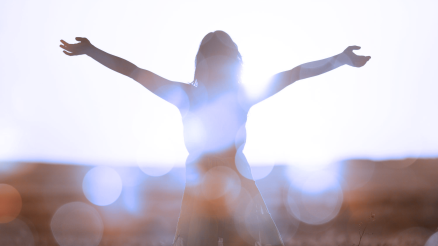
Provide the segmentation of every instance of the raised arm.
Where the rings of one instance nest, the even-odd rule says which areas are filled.
[[[88,39],[77,37],[76,40],[80,42],[75,44],[70,44],[61,39],[62,45],[59,46],[64,49],[65,54],[70,56],[83,55],[84,53],[103,65],[117,72],[127,76],[135,80],[142,85],[155,94],[178,107],[180,102],[170,95],[174,92],[178,93],[178,90],[185,90],[190,85],[183,83],[171,81],[161,77],[147,70],[139,68],[131,62],[105,52],[92,45]]]
[[[361,67],[365,65],[367,61],[372,57],[368,56],[359,56],[353,53],[353,50],[357,50],[361,48],[358,46],[349,46],[341,53],[332,57],[321,60],[311,62],[300,65],[290,70],[279,73],[272,77],[268,83],[267,89],[260,94],[251,100],[251,104],[253,105],[266,99],[279,92],[285,88],[289,85],[297,81],[322,74],[337,68],[343,65],[347,65],[355,67]]]

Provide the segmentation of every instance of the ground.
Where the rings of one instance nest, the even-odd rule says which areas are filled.
[[[374,166],[372,174],[360,187],[350,188],[344,185],[342,205],[336,217],[327,223],[320,225],[312,225],[301,222],[293,216],[286,202],[290,183],[287,179],[287,166],[277,164],[269,176],[258,181],[257,184],[286,245],[359,245],[360,234],[364,232],[360,245],[425,245],[426,241],[435,233],[438,227],[438,160],[430,159],[416,160],[411,166],[399,161],[375,162],[360,160],[345,162],[341,178],[347,182],[360,181],[368,170],[353,169],[357,166]],[[83,193],[82,186],[83,177],[93,166],[60,165],[37,163],[23,163],[13,172],[0,172],[0,184],[12,185],[20,193],[22,200],[22,208],[17,218],[9,223],[0,223],[0,245],[33,245],[58,245],[54,235],[54,227],[61,229],[71,224],[89,226],[94,223],[90,217],[85,217],[77,222],[73,217],[59,225],[53,225],[53,218],[59,207],[72,202],[81,202],[95,209],[102,222],[103,235],[99,245],[172,245],[184,187],[184,168],[175,168],[169,173],[160,177],[144,176],[137,186],[124,188],[120,197],[113,203],[107,206],[97,206],[90,202]],[[78,234],[84,241],[83,246],[94,241],[93,236]],[[67,240],[60,244],[69,245]]]

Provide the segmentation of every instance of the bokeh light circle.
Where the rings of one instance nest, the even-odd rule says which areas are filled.
[[[34,236],[31,230],[27,224],[19,219],[17,218],[12,221],[8,223],[4,223],[0,224],[0,245],[5,245],[34,246],[35,242]]]
[[[243,176],[249,179],[258,180],[262,179],[268,176],[272,171],[274,167],[276,162],[275,158],[276,154],[272,153],[272,150],[269,150],[260,145],[254,144],[246,145],[246,126],[244,123],[239,129],[236,135],[235,140],[235,145],[237,149],[236,162],[236,166]],[[245,171],[247,165],[249,165],[251,172]],[[259,149],[265,149],[260,152]],[[258,153],[255,156],[254,153]]]
[[[157,164],[152,161],[151,163],[139,163],[138,165],[141,170],[147,175],[157,177],[162,176],[168,173],[173,169],[174,165],[172,164],[164,163],[166,164],[160,163],[162,164]]]
[[[246,157],[241,150],[242,149],[239,149],[236,154],[235,157],[235,164],[238,171],[242,176],[248,179],[253,180],[252,172],[247,159],[246,158]]]
[[[251,166],[251,172],[254,180],[259,180],[264,178],[268,176],[272,171],[274,167],[274,163],[272,162],[267,162],[266,165],[255,165]]]
[[[118,199],[121,193],[122,189],[122,181],[118,173],[113,169],[109,167],[96,167],[88,171],[84,178],[83,183],[83,191],[88,200],[94,204],[101,206],[105,206],[111,204]]]
[[[308,163],[304,164],[297,164],[291,165],[287,167],[286,174],[288,178],[290,183],[295,189],[300,190],[304,192],[316,192],[319,190],[324,190],[332,188],[336,188],[339,184],[339,174],[341,170],[341,165],[338,163],[327,164],[313,163]],[[313,182],[312,182],[308,179],[313,179]]]
[[[267,150],[266,150],[261,153],[260,152],[257,156],[249,155],[245,155],[245,157],[251,170],[251,175],[254,180],[259,180],[264,178],[268,176],[272,171],[274,167],[276,162],[274,157],[275,155]],[[251,146],[246,146],[244,152],[255,152],[257,153],[255,149],[251,149]],[[243,151],[243,147],[242,145],[238,151]],[[241,174],[244,175],[245,171]]]
[[[51,227],[53,235],[60,246],[74,246],[78,245],[87,246],[96,246],[100,243],[103,233],[104,226],[101,218],[98,212],[91,206],[81,202],[73,202],[61,206],[54,214],[51,221]]]
[[[22,201],[21,197],[19,193],[13,186],[6,184],[0,184],[0,223],[7,223],[13,220],[17,217],[21,210],[22,206]]]
[[[339,186],[337,179],[337,175],[331,172],[325,171],[319,171],[313,173],[306,178],[300,187],[302,191],[308,194],[318,194],[326,192],[328,190],[336,189],[340,187]]]
[[[429,238],[425,244],[425,246],[434,246],[438,245],[438,232],[435,233],[431,236]]]
[[[287,196],[286,203],[288,210],[294,217],[303,222],[308,224],[317,225],[326,223],[336,217],[340,210],[343,200],[343,192],[341,187],[332,173],[323,171],[319,171],[313,173],[303,180],[302,185],[300,188],[295,187],[291,185]]]

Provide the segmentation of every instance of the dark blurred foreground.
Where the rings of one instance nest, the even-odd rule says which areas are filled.
[[[339,214],[332,220],[322,225],[311,225],[300,222],[292,216],[284,202],[290,184],[285,175],[286,166],[276,166],[270,175],[258,181],[257,184],[286,245],[358,245],[360,232],[367,226],[360,245],[425,245],[426,241],[433,235],[438,227],[438,160],[422,159],[406,167],[401,161],[372,162],[368,161],[369,165],[376,165],[369,181],[360,188],[343,191],[343,202]],[[33,245],[57,245],[51,226],[53,216],[59,207],[70,202],[83,202],[95,208],[102,219],[104,228],[103,235],[99,245],[172,245],[177,223],[184,186],[183,174],[185,168],[175,168],[169,173],[160,177],[147,177],[135,188],[124,189],[120,197],[113,204],[106,206],[97,206],[88,201],[82,190],[82,179],[91,166],[59,165],[35,163],[28,163],[20,165],[20,171],[7,175],[0,173],[0,184],[7,184],[16,188],[22,197],[22,208],[17,218],[7,223],[0,223],[0,245]],[[362,170],[349,169],[348,163],[344,179],[360,179]],[[27,225],[27,231],[23,229],[23,224]],[[372,222],[371,214],[376,214]]]

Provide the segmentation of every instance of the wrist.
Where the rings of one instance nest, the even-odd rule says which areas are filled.
[[[348,62],[349,60],[348,55],[343,52],[339,54],[336,57],[336,59],[340,66],[345,65],[346,65],[350,62]]]
[[[85,50],[84,54],[89,55],[87,56],[91,56],[94,54],[97,49],[94,45],[90,44]]]

